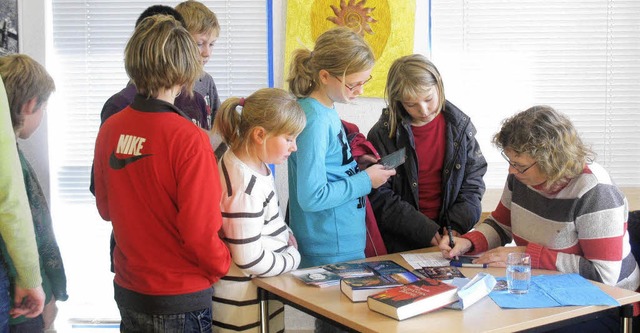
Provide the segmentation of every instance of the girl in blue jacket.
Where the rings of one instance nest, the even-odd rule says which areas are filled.
[[[396,171],[385,170],[383,166],[375,164],[360,172],[352,155],[343,126],[334,106],[334,102],[345,103],[353,100],[363,92],[364,86],[370,79],[374,61],[373,53],[361,36],[346,27],[330,29],[318,37],[314,50],[300,49],[294,51],[288,79],[290,91],[296,96],[307,117],[307,125],[297,139],[298,150],[290,156],[288,164],[290,225],[298,241],[302,267],[314,266],[364,258],[365,240],[365,197],[371,190],[383,184]]]

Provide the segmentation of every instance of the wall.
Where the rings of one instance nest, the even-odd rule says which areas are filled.
[[[46,66],[46,26],[48,18],[45,17],[45,6],[49,6],[48,2],[44,0],[32,0],[26,1],[18,0],[18,24],[19,44],[20,52],[27,54],[42,64]],[[23,150],[27,158],[32,164],[37,174],[46,196],[50,198],[49,156],[48,145],[48,119],[49,113],[47,112],[43,118],[42,124],[32,136],[27,140],[19,140],[19,143]]]

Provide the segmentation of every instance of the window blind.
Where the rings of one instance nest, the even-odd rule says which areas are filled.
[[[432,2],[432,44],[431,57],[443,76],[447,98],[468,114],[478,129],[478,139],[489,162],[489,168],[485,180],[489,188],[502,188],[507,174],[507,164],[489,141],[498,130],[502,119],[536,104],[547,104],[568,115],[578,129],[583,140],[592,146],[598,155],[596,160],[607,169],[619,187],[640,186],[640,67],[640,2],[633,0],[536,1],[468,0],[439,0]]]
[[[109,97],[122,89],[128,81],[123,64],[125,46],[134,29],[136,19],[148,7],[159,3],[174,7],[181,1],[125,0],[52,0],[52,45],[48,54],[49,68],[57,84],[57,91],[49,108],[55,111],[55,116],[50,117],[50,133],[52,190],[56,199],[68,203],[94,203],[93,197],[88,190],[90,170],[93,157],[94,144],[100,123],[100,112],[104,103]],[[215,12],[221,27],[220,35],[215,45],[212,57],[204,69],[214,77],[221,100],[231,96],[245,96],[258,89],[268,86],[267,39],[267,8],[264,1],[236,0],[232,1],[200,1]]]

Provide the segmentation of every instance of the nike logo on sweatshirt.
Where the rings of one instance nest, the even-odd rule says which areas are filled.
[[[141,154],[141,150],[143,149],[143,145],[146,140],[147,139],[131,135],[122,134],[119,139],[116,149],[112,153],[109,159],[109,164],[111,168],[117,170],[122,169],[126,166],[140,159],[152,155],[150,154]],[[129,157],[123,158],[118,158],[115,153],[129,155],[134,155]]]

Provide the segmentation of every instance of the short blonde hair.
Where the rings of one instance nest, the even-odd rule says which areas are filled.
[[[306,122],[306,117],[301,107],[294,96],[284,90],[276,88],[264,88],[255,92],[245,99],[237,97],[230,97],[223,102],[217,112],[214,124],[214,131],[220,133],[224,142],[228,144],[232,150],[247,149],[251,131],[257,126],[264,128],[268,136],[277,136],[283,134],[289,134],[296,136],[304,129]],[[237,108],[241,108],[238,113]]]
[[[0,75],[4,83],[9,104],[12,123],[14,131],[23,127],[24,119],[24,115],[21,113],[22,107],[32,99],[36,97],[36,107],[39,108],[43,103],[47,102],[50,96],[55,90],[55,84],[53,79],[42,65],[27,55],[23,54],[14,54],[0,57]]]
[[[444,84],[441,76],[434,64],[421,54],[413,54],[412,55],[404,56],[394,61],[389,70],[385,90],[385,98],[387,103],[390,116],[390,130],[389,137],[393,138],[396,130],[397,124],[400,123],[403,117],[409,115],[402,104],[402,100],[414,99],[434,88],[437,90],[439,101],[438,110],[443,111],[445,104]]]
[[[217,17],[213,11],[211,11],[207,6],[197,1],[189,0],[178,4],[175,8],[183,17],[186,29],[193,35],[198,34],[214,35],[219,36],[220,26]]]
[[[297,97],[307,97],[318,87],[319,77],[319,71],[323,69],[327,71],[332,75],[343,78],[348,75],[361,72],[372,68],[375,63],[375,58],[371,49],[362,36],[345,27],[336,27],[325,32],[318,37],[313,51],[303,48],[294,51],[292,57],[287,80],[289,85],[289,90]]]
[[[507,148],[511,149],[517,154],[528,154],[536,161],[539,169],[547,178],[547,186],[551,187],[555,183],[564,178],[573,178],[581,174],[586,164],[594,160],[596,154],[583,143],[571,121],[566,116],[549,106],[539,105],[530,108],[504,120],[500,131],[494,135],[493,142],[496,147],[503,150]]]
[[[155,15],[144,19],[136,28],[125,49],[125,69],[128,75],[137,88],[139,93],[149,97],[157,97],[159,89],[168,89],[176,85],[184,86],[184,90],[191,95],[195,80],[199,78],[202,74],[199,51],[193,38],[181,24],[172,17],[164,15]]]

